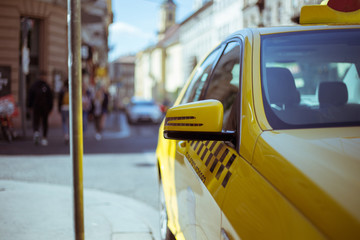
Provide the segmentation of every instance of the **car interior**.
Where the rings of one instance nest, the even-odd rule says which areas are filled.
[[[358,52],[360,48],[358,40],[360,36],[360,31],[356,30],[326,30],[328,31],[285,33],[276,35],[266,35],[262,37],[262,50],[261,54],[262,68],[262,88],[264,95],[265,110],[270,124],[274,128],[280,129],[287,128],[333,126],[343,126],[359,124],[360,120],[360,65]]]
[[[296,125],[327,123],[360,122],[360,103],[348,103],[348,89],[346,83],[339,81],[330,81],[320,82],[316,93],[318,101],[318,105],[311,105],[301,104],[301,100],[302,96],[296,87],[294,77],[288,68],[272,67],[266,69],[266,82],[267,96],[272,110],[279,119],[286,123]]]

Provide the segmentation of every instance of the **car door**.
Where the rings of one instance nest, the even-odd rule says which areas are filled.
[[[221,221],[221,205],[223,200],[228,179],[232,175],[229,171],[233,157],[233,144],[215,141],[179,141],[177,147],[177,157],[176,161],[181,166],[181,170],[175,173],[181,173],[182,178],[177,183],[179,214],[183,214],[183,221],[187,224],[183,232],[186,239],[220,239]],[[230,130],[234,125],[228,120],[230,115],[236,113],[232,109],[236,104],[239,88],[240,54],[240,42],[234,40],[224,44],[225,48],[211,73],[210,77],[203,85],[203,89],[197,89],[199,98],[190,100],[215,99],[221,101],[224,107],[224,130]]]
[[[174,232],[177,239],[196,239],[195,202],[195,194],[201,194],[201,188],[196,175],[190,169],[189,163],[184,155],[184,141],[172,141],[169,147],[169,154],[170,158],[174,155],[170,153],[176,152],[175,153],[175,159],[170,159],[170,162],[174,162],[174,182],[176,194],[174,196],[177,197],[170,202],[175,203],[171,205],[172,209],[170,210],[177,216],[178,222],[178,232]],[[197,69],[180,103],[186,103],[199,100],[211,72],[223,49],[221,45],[213,51],[209,55]]]
[[[213,196],[220,199],[219,205],[222,211],[221,222],[220,239],[322,239],[322,235],[311,222],[282,195],[262,174],[259,170],[254,168],[251,163],[259,159],[267,163],[269,167],[268,171],[272,171],[277,166],[270,163],[276,158],[273,150],[268,151],[269,145],[265,144],[259,144],[262,132],[257,122],[257,118],[254,109],[260,105],[258,101],[262,104],[259,86],[254,83],[259,80],[258,64],[260,60],[260,55],[254,56],[258,45],[251,47],[249,43],[249,36],[245,36],[241,42],[248,44],[241,44],[240,65],[240,89],[232,105],[227,103],[227,99],[234,99],[229,94],[223,99],[220,94],[212,95],[214,91],[222,92],[213,88],[217,85],[211,80],[204,98],[216,98],[224,104],[224,112],[223,131],[236,131],[236,142],[217,142],[214,148],[216,152],[210,151],[221,158],[209,163],[217,180],[215,186],[220,185],[215,190]],[[275,170],[287,176],[291,176],[286,168]],[[298,178],[299,184],[304,183]],[[286,144],[280,142],[276,144]]]

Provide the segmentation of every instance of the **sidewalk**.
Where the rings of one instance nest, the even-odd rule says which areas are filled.
[[[69,187],[34,183],[0,180],[0,240],[46,240],[50,239],[55,240],[60,240],[75,239],[74,231],[73,210],[73,202],[72,189]],[[144,240],[155,240],[159,239],[159,223],[152,220],[159,219],[159,213],[152,208],[136,200],[122,196],[95,190],[84,189],[85,240],[118,240],[122,239],[127,240],[139,239]]]
[[[72,186],[37,183],[0,179],[0,240],[75,240],[73,200]],[[159,240],[159,212],[152,207],[140,201],[125,196],[84,188],[84,206],[85,240]],[[68,147],[64,143],[61,128],[54,128],[49,131],[49,147],[34,147],[31,136],[24,139],[19,139],[12,143],[0,142],[0,148],[6,148],[8,153],[14,153],[16,159],[26,162],[28,155],[19,155],[19,149],[32,148],[32,152],[39,153],[47,151],[59,154],[68,152]],[[108,139],[126,136],[129,132],[128,128],[120,125],[125,122],[123,113],[108,115],[103,135]],[[84,140],[90,142],[96,142],[94,135],[95,131],[93,123],[89,123],[86,135],[84,135]],[[0,158],[8,156],[8,154],[2,155],[0,150]]]

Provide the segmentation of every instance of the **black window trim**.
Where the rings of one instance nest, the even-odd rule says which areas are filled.
[[[203,93],[210,76],[211,76],[215,65],[216,65],[225,48],[223,43],[221,43],[208,54],[202,61],[198,66],[201,66],[213,52],[220,50],[219,51],[213,63],[212,64],[209,74],[206,79],[205,82],[205,84],[202,90],[201,91],[199,98],[199,100],[202,99],[204,93]],[[183,103],[184,99],[187,94],[187,91],[191,89],[187,88],[180,102]],[[196,69],[194,69],[192,70],[196,72]],[[193,73],[195,74],[191,77],[194,77],[196,73]],[[193,78],[190,80],[193,81]]]
[[[225,49],[227,44],[223,42],[217,48],[212,51],[213,52],[218,49],[220,49],[219,53],[216,58],[212,65],[211,69],[208,75],[203,88],[200,94],[199,99],[199,100],[203,100],[209,84],[210,79],[211,80],[213,73],[213,72],[219,61]]]
[[[236,108],[241,110],[236,111],[236,121],[237,125],[236,128],[238,129],[235,133],[236,135],[234,141],[235,142],[230,142],[235,146],[235,150],[240,154],[241,139],[241,131],[242,121],[241,114],[242,110],[241,108],[243,100],[242,99],[243,80],[242,76],[243,74],[244,52],[244,43],[245,41],[243,36],[241,35],[237,35],[225,40],[221,45],[222,49],[216,60],[213,65],[204,87],[199,98],[199,100],[204,100],[207,91],[211,81],[213,77],[213,72],[219,62],[219,61],[225,50],[227,45],[232,42],[238,43],[240,47],[240,53],[239,60],[240,58],[239,79],[239,90],[238,94],[240,94],[241,95],[236,98]]]

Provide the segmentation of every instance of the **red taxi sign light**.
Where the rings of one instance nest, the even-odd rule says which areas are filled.
[[[341,25],[350,24],[360,24],[360,0],[329,0],[326,5],[311,5],[303,6],[301,10],[300,17],[300,24],[343,24]]]
[[[329,7],[335,10],[343,12],[349,12],[356,11],[360,9],[360,0],[329,0],[327,4]]]

